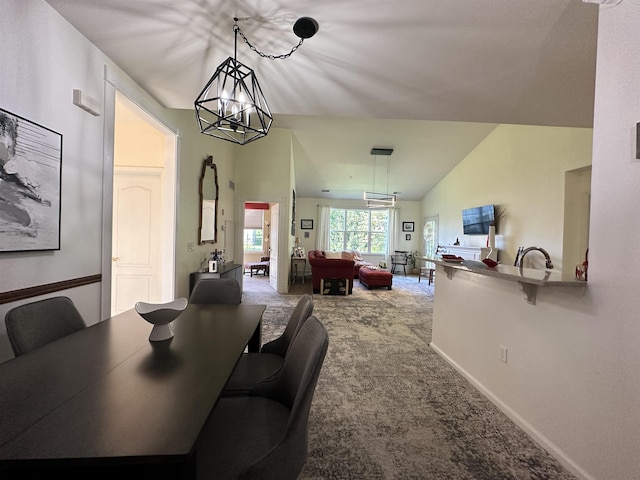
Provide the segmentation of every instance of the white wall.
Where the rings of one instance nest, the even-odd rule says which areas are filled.
[[[417,201],[400,201],[398,204],[398,229],[395,247],[395,250],[404,251],[417,251],[421,254],[424,254],[422,238],[422,229],[424,225],[424,218],[421,211],[421,203]],[[414,222],[414,232],[406,232],[402,231],[403,222]],[[406,234],[410,234],[411,240],[406,240]]]
[[[23,2],[15,0],[3,2],[0,28],[4,40],[0,55],[0,107],[62,134],[63,138],[62,181],[62,234],[60,251],[0,254],[2,273],[0,277],[0,291],[20,288],[99,273],[100,269],[102,178],[102,117],[93,116],[72,104],[72,92],[75,87],[101,101],[103,89],[103,64],[107,61],[98,51],[44,2]]]
[[[640,258],[635,254],[640,231],[640,161],[635,158],[635,125],[640,117],[640,2],[627,0],[616,7],[600,7],[598,60],[593,148],[589,282],[584,297],[566,289],[540,289],[536,306],[528,305],[515,283],[464,274],[449,280],[442,274],[436,282],[433,343],[463,372],[582,478],[617,480],[640,478],[640,421],[638,415],[640,392],[640,323],[638,319]],[[530,203],[546,198],[543,167],[528,183],[520,183],[524,199]],[[534,216],[530,220],[541,227],[525,237],[551,244],[552,237],[547,237],[542,223]],[[498,362],[500,344],[510,347],[508,365]],[[560,220],[547,202],[543,215],[551,215],[553,226]],[[474,202],[485,203],[486,198],[476,198]],[[525,218],[517,230],[523,231]],[[496,182],[497,189],[502,189],[502,182]]]
[[[236,206],[235,201],[235,190],[231,189],[229,181],[235,182],[236,167],[234,157],[235,145],[200,133],[193,110],[172,110],[180,133],[179,149],[178,194],[176,248],[176,297],[188,296],[189,275],[198,269],[204,258],[208,258],[213,249],[223,249],[224,235],[222,228],[227,220],[235,221]],[[199,185],[203,160],[210,155],[212,155],[217,166],[219,193],[217,227],[217,243],[198,245],[199,205]],[[241,249],[236,248],[235,263],[242,263]],[[194,243],[194,250],[190,252],[188,248],[189,243]],[[235,232],[241,231],[236,226]]]
[[[0,107],[8,111],[63,134],[61,238],[60,251],[12,253],[0,253],[0,292],[8,291],[101,273],[102,185],[102,153],[103,117],[91,115],[72,104],[72,89],[80,89],[101,103],[103,94],[103,69],[107,59],[43,1],[3,1],[0,18],[3,46],[0,51]],[[100,283],[64,291],[65,295],[71,297],[88,323],[100,321]],[[0,322],[0,361],[12,357],[3,322]],[[5,312],[19,303],[0,305],[0,318],[4,318]]]
[[[61,241],[61,250],[45,252],[0,253],[0,292],[4,292],[97,274],[109,274],[102,271],[103,234],[108,238],[111,232],[103,232],[103,142],[105,115],[95,117],[72,104],[72,89],[79,89],[102,104],[105,93],[104,69],[106,64],[135,93],[153,103],[148,95],[43,0],[4,0],[0,17],[3,47],[0,51],[0,108],[63,134]],[[235,207],[234,192],[228,186],[228,180],[235,180],[234,145],[200,134],[192,111],[165,110],[156,102],[153,107],[176,123],[180,133],[179,149],[176,264],[176,289],[179,296],[188,295],[188,273],[195,271],[212,246],[197,246],[198,210],[198,185],[202,160],[212,154],[218,166],[220,189],[220,221],[234,217]],[[101,284],[97,283],[54,293],[70,296],[89,325],[101,320]],[[0,321],[0,361],[12,358],[12,354],[4,326]],[[7,310],[19,304],[40,299],[36,297],[22,301],[0,305],[0,320]],[[195,243],[194,252],[187,252],[187,243]]]
[[[575,267],[586,260],[589,243],[589,226],[591,195],[591,166],[568,171],[565,176],[564,228],[562,268],[565,272],[575,271]]]
[[[423,199],[422,208],[425,216],[439,215],[439,229],[438,240],[441,245],[452,245],[458,237],[462,245],[486,246],[486,235],[463,235],[461,213],[464,208],[494,204],[505,210],[505,216],[500,222],[496,237],[496,247],[501,249],[500,256],[501,263],[512,264],[518,247],[538,245],[546,249],[550,254],[557,270],[562,268],[564,185],[566,171],[591,165],[592,129],[506,125],[500,125],[443,180]],[[543,264],[541,254],[537,260]]]
[[[291,231],[292,168],[291,163],[291,131],[284,129],[272,128],[267,137],[237,148],[235,157],[237,182],[236,193],[236,198],[239,204],[248,201],[258,201],[280,204],[279,240],[278,275],[278,292],[287,293],[290,267],[290,260],[292,240]]]
[[[594,341],[593,371],[585,373],[593,387],[590,414],[598,417],[592,430],[579,429],[576,434],[592,436],[593,444],[583,452],[585,465],[600,479],[621,479],[638,478],[640,470],[640,421],[638,417],[638,400],[640,396],[640,330],[639,311],[640,257],[634,254],[640,233],[640,161],[635,158],[635,125],[640,119],[640,4],[637,0],[627,0],[614,7],[600,7],[599,32],[594,132],[589,282],[594,298],[594,308],[586,318],[583,327]]]

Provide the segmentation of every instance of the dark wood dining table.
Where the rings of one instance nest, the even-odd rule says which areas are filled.
[[[260,347],[261,321],[266,305],[189,305],[172,324],[175,334],[172,339],[161,342],[149,342],[151,326],[132,309],[44,346],[32,352],[0,364],[0,478],[47,478],[53,472],[72,478],[92,479],[111,478],[121,473],[140,474],[154,478],[195,478],[196,443],[199,433],[245,347],[255,352]]]

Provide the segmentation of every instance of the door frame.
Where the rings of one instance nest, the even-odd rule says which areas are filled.
[[[289,224],[280,219],[278,225],[274,225],[272,220],[270,228],[272,232],[274,228],[278,228],[278,262],[276,265],[277,285],[277,292],[285,294],[288,292],[290,270],[289,242],[282,239],[289,239]],[[235,262],[242,264],[244,259],[243,236],[244,224],[245,202],[252,201],[257,201],[272,204],[278,204],[281,218],[283,210],[286,211],[288,204],[285,199],[279,199],[265,198],[259,195],[259,200],[252,196],[251,199],[243,198],[237,200],[236,217],[236,223],[239,227],[236,230],[236,251],[240,252],[241,260]]]
[[[280,251],[280,232],[279,227],[281,222],[280,219],[280,203],[274,203],[270,205],[270,240],[269,244],[270,251],[269,284],[274,290],[279,291],[279,278],[282,273],[279,267]],[[275,247],[274,249],[273,240],[274,236],[273,232],[276,232],[275,237]],[[274,220],[274,211],[278,211],[275,217],[275,223]],[[275,259],[273,258],[275,251]]]
[[[101,294],[101,319],[111,318],[112,249],[112,235],[114,167],[115,113],[117,91],[151,117],[158,128],[165,132],[168,144],[166,150],[168,159],[165,159],[165,172],[163,188],[168,187],[167,193],[161,201],[169,203],[162,209],[171,216],[164,231],[165,238],[168,243],[167,251],[171,251],[170,259],[166,263],[163,288],[170,292],[172,297],[176,295],[175,268],[176,221],[177,217],[178,156],[180,140],[177,127],[166,116],[163,108],[153,98],[115,70],[105,64],[104,73],[104,115],[103,138],[103,199],[102,228],[103,236],[101,267],[102,271]]]

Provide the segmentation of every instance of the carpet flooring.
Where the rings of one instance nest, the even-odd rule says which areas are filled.
[[[314,313],[327,327],[331,340],[312,405],[309,422],[309,459],[301,475],[300,480],[339,479],[417,479],[488,480],[527,479],[569,480],[575,478],[530,438],[429,347],[432,321],[433,287],[413,276],[394,275],[392,291],[385,288],[368,290],[356,281],[351,296],[314,296]],[[310,278],[303,284],[296,281],[288,295],[278,294],[268,286],[268,277],[244,277],[243,302],[268,304],[264,315],[263,342],[279,336],[300,295],[311,292]]]

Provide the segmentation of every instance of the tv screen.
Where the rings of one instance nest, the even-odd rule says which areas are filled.
[[[495,218],[494,209],[494,205],[488,205],[484,206],[465,209],[462,211],[463,229],[463,233],[471,235],[480,234],[488,234],[490,225],[494,222]]]

